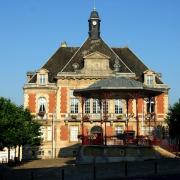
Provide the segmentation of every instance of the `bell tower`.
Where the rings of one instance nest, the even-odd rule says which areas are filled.
[[[91,13],[89,20],[88,19],[89,25],[89,37],[94,40],[96,40],[100,38],[100,23],[101,21],[99,17],[98,13],[95,8],[94,8],[92,12]]]

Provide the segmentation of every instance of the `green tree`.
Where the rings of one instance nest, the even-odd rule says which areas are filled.
[[[18,154],[18,159],[20,156],[20,147],[24,145],[28,144],[32,146],[36,146],[40,145],[41,140],[40,137],[40,126],[41,125],[34,121],[33,122],[33,118],[29,110],[23,108],[23,106],[18,106],[16,105],[6,98],[0,97],[0,146],[2,150],[5,147],[9,148],[8,149],[8,160],[10,156],[10,148],[15,147],[19,147]]]
[[[169,107],[169,110],[166,120],[169,127],[169,134],[171,138],[176,139],[178,144],[179,144],[180,138],[180,98],[179,101],[174,104],[174,105]]]
[[[16,122],[16,128],[17,130],[15,134],[16,140],[16,144],[14,144],[15,147],[18,146],[18,159],[20,156],[20,147],[29,144],[27,145],[34,146],[39,146],[41,142],[40,133],[40,124],[35,121],[33,121],[33,117],[28,109],[24,109],[23,106],[19,106],[17,112],[18,110],[18,116]],[[21,128],[18,128],[19,127]]]
[[[0,140],[1,148],[7,147],[8,149],[8,157],[9,159],[10,152],[10,148],[14,146],[14,136],[15,130],[13,122],[15,121],[16,111],[16,105],[10,102],[12,101],[9,100],[4,98],[0,98],[0,133]]]

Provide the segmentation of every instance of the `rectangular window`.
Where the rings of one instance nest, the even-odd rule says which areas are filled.
[[[149,86],[153,85],[153,76],[151,75],[147,75],[146,79],[147,77],[147,85],[151,85]]]
[[[70,100],[70,112],[73,113],[78,113],[78,99],[77,98],[73,98],[71,99]]]
[[[149,100],[151,101],[147,101],[147,113],[150,113],[155,112],[155,105],[154,100]]]
[[[123,126],[116,126],[115,129],[115,133],[116,135],[123,134]]]
[[[93,112],[94,114],[99,113],[100,113],[100,109],[99,100],[97,99],[93,99]]]
[[[90,99],[86,99],[85,102],[85,113],[90,113]]]
[[[44,151],[40,150],[39,152],[38,150],[38,155],[43,156],[44,156]]]
[[[40,129],[41,136],[40,134],[40,136],[43,141],[45,140],[46,136],[46,131],[45,127],[41,126]]]
[[[70,113],[76,114],[77,112],[78,114],[78,107],[79,101],[73,94],[74,90],[70,90]]]
[[[42,86],[43,85],[46,83],[45,78],[45,74],[40,74],[39,77],[39,82]]]
[[[120,99],[116,99],[114,102],[115,107],[114,105],[115,110],[115,114],[122,114],[122,101]]]
[[[103,113],[106,113],[104,112],[108,113],[108,101],[107,100],[102,102]]]
[[[48,155],[51,156],[51,150],[48,150]]]
[[[52,127],[47,127],[47,141],[52,141]]]
[[[70,126],[70,140],[71,142],[78,141],[78,126]]]

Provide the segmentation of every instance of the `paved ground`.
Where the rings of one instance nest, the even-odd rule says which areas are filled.
[[[15,169],[26,169],[43,168],[58,167],[62,167],[68,165],[73,165],[75,162],[75,158],[71,157],[72,158],[65,158],[53,159],[39,160],[35,160],[22,163],[21,165],[14,168]]]

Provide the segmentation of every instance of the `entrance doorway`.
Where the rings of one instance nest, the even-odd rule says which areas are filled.
[[[91,137],[91,139],[90,144],[95,145],[103,145],[103,131],[102,127],[98,126],[93,126],[90,131],[92,139]]]

